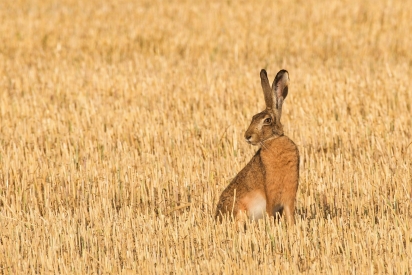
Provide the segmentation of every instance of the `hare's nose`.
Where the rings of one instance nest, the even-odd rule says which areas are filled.
[[[250,135],[246,136],[245,135],[245,139],[248,141],[251,141],[249,140],[253,137]]]

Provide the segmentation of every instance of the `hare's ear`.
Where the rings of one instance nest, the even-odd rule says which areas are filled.
[[[272,89],[275,95],[276,99],[275,107],[277,111],[278,115],[278,119],[280,120],[282,109],[283,100],[287,97],[288,92],[289,76],[287,71],[285,70],[280,70],[277,74],[274,80],[272,85]]]
[[[271,89],[269,81],[267,75],[267,73],[263,68],[260,73],[261,83],[264,94],[265,101],[266,107],[269,110],[274,109],[274,102],[275,104],[274,95],[272,89]]]

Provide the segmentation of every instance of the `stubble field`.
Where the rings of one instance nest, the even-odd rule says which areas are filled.
[[[408,274],[412,274],[412,91],[410,87],[412,59],[412,3],[408,1],[174,1],[48,1],[16,1],[0,2],[0,274]],[[289,70],[290,86],[282,117],[285,132],[298,146],[300,153],[300,182],[296,206],[296,225],[292,227],[266,219],[247,224],[245,232],[229,221],[216,225],[213,217],[219,194],[258,149],[245,143],[243,136],[252,116],[265,108],[258,71],[267,69],[270,79],[282,68]]]

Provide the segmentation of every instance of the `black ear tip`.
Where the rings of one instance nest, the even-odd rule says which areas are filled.
[[[265,69],[262,69],[260,72],[260,77],[262,78],[263,77],[267,77],[267,73]]]
[[[277,79],[277,80],[282,78],[284,74],[288,74],[287,75],[289,79],[289,74],[287,70],[283,69],[281,70],[277,73],[277,74],[275,78]]]

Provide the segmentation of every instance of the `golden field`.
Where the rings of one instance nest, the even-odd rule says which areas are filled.
[[[411,87],[412,67],[412,1],[189,1],[185,0],[159,1],[48,1],[16,1],[0,2],[0,274],[412,274],[412,92]],[[231,222],[215,223],[213,216],[220,193],[258,149],[245,143],[243,135],[253,115],[263,110],[264,100],[258,72],[266,68],[271,80],[282,67],[290,72],[290,86],[282,117],[285,132],[298,146],[300,153],[300,182],[296,206],[296,225],[292,227],[266,219],[248,223],[244,232]]]

